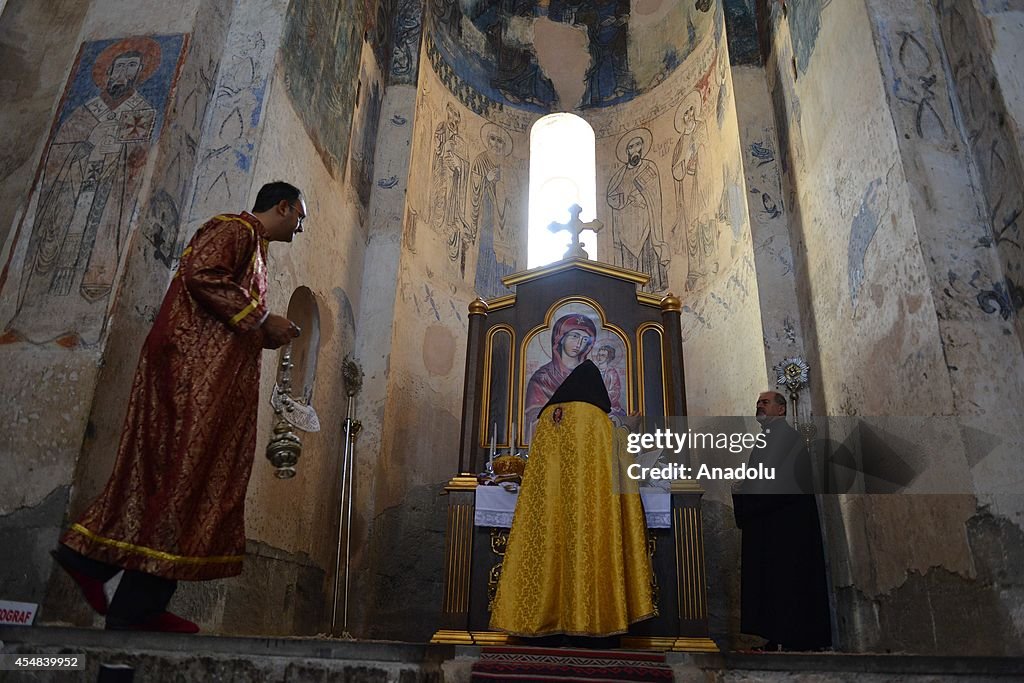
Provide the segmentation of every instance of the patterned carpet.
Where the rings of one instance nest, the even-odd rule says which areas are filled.
[[[673,680],[672,670],[666,663],[663,653],[626,651],[622,650],[554,649],[531,647],[484,647],[480,659],[473,666],[471,680],[475,682],[508,681],[577,681],[589,683],[600,683],[618,681],[636,681],[657,682]]]

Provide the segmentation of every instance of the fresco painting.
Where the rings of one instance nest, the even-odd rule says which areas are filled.
[[[806,73],[811,59],[821,26],[821,15],[824,9],[830,4],[832,0],[790,0],[786,5],[788,18],[797,67],[802,75]]]
[[[455,104],[449,103],[446,107],[445,118],[434,129],[431,165],[432,197],[430,208],[429,222],[434,231],[446,240],[448,259],[457,266],[464,277],[466,250],[472,239],[471,229],[466,219],[466,202],[469,168],[467,144],[462,131],[461,114]]]
[[[485,149],[474,158],[471,169],[470,198],[472,231],[479,244],[475,286],[477,295],[487,298],[503,295],[509,291],[500,280],[516,270],[517,234],[511,199],[519,195],[518,184],[507,166],[513,150],[513,140],[508,132],[495,124],[487,122],[481,127],[480,136]]]
[[[696,90],[687,95],[677,109],[674,122],[675,130],[680,134],[672,155],[672,174],[675,181],[677,214],[675,234],[679,238],[685,236],[687,260],[688,264],[685,289],[690,291],[702,285],[704,278],[718,271],[717,250],[717,225],[709,214],[711,196],[708,128],[702,115],[703,103],[700,92]]]
[[[367,26],[367,33],[379,70],[385,72],[388,68],[392,55],[392,51],[394,31],[394,19],[397,9],[397,0],[365,0],[368,4],[366,16],[373,18],[370,26]]]
[[[883,214],[881,207],[885,191],[881,178],[876,178],[867,185],[857,211],[852,220],[848,248],[848,287],[851,306],[855,309],[858,303],[859,296],[864,280],[868,247],[872,242],[878,229]]]
[[[390,65],[390,83],[401,85],[415,84],[418,72],[419,48],[422,31],[422,2],[418,0],[398,0],[394,18],[392,33],[392,53]]]
[[[361,101],[357,102],[357,112],[358,118],[352,126],[353,131],[351,143],[351,180],[356,190],[361,206],[365,210],[369,207],[370,195],[372,190],[374,157],[379,126],[382,101],[382,85],[374,74],[368,73],[364,66],[360,74],[358,92]]]
[[[660,174],[655,162],[648,158],[653,142],[651,131],[644,127],[627,132],[619,139],[615,155],[621,163],[609,181],[606,194],[607,202],[612,211],[612,262],[627,269],[647,273],[651,278],[645,287],[646,291],[659,292],[667,289],[668,246],[665,239],[662,221],[662,199]]]
[[[359,57],[363,31],[366,24],[365,8],[362,2],[319,0],[302,0],[290,3],[281,53],[285,71],[285,84],[296,111],[328,171],[337,178],[343,177],[348,156]]]
[[[275,51],[268,46],[279,42],[284,26],[282,17],[273,23],[255,15],[244,25],[233,25],[227,40],[229,54],[220,65],[216,86],[216,94],[209,116],[213,124],[202,142],[194,195],[185,217],[188,226],[196,227],[228,207],[244,208],[250,199],[248,195],[256,165],[264,116],[264,105],[270,77],[275,61]],[[175,259],[183,247],[188,234],[176,235]]]
[[[188,219],[189,210],[187,197],[193,189],[192,171],[200,154],[203,124],[215,90],[220,56],[213,51],[220,45],[208,37],[227,31],[226,23],[211,22],[203,23],[199,31],[189,36],[187,54],[182,65],[173,100],[168,105],[176,115],[169,117],[161,135],[163,150],[156,160],[152,176],[153,182],[147,207],[139,207],[139,235],[148,242],[152,261],[170,271],[175,267],[185,239],[182,223]]]
[[[586,34],[588,62],[583,93],[578,103],[568,103],[575,108],[588,109],[626,102],[661,82],[691,53],[711,25],[710,3],[703,8],[693,3],[659,3],[653,15],[633,16],[630,0],[602,0],[594,3],[577,0],[503,0],[499,2],[432,0],[429,49],[436,50],[436,59],[454,71],[456,77],[445,79],[447,84],[464,82],[469,88],[449,87],[459,98],[477,93],[501,105],[509,104],[528,111],[547,112],[560,104],[559,96],[539,61],[535,45],[522,36],[535,35],[532,26],[540,20],[572,25]],[[680,45],[680,36],[685,36],[685,44]]]
[[[760,46],[757,32],[756,9],[754,0],[723,0],[724,15],[730,60],[733,65],[759,65],[761,61]]]
[[[76,60],[45,151],[32,196],[35,209],[28,214],[20,231],[28,241],[20,277],[7,280],[7,287],[19,287],[15,315],[7,323],[4,337],[40,343],[59,340],[66,345],[98,343],[104,329],[107,306],[129,237],[147,159],[161,131],[170,94],[174,88],[187,37],[179,35],[140,36],[83,43]]]

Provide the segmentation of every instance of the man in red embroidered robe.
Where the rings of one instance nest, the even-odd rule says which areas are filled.
[[[107,618],[107,628],[195,632],[198,626],[165,610],[179,580],[209,580],[241,574],[245,545],[243,506],[254,457],[261,350],[278,348],[299,334],[299,329],[285,317],[269,313],[267,306],[267,248],[270,241],[291,242],[307,213],[299,189],[279,181],[260,188],[252,213],[216,216],[200,228],[182,253],[181,262],[140,355],[113,473],[101,495],[66,532],[53,556],[78,584],[90,605]],[[108,606],[102,584],[123,569],[125,574]]]

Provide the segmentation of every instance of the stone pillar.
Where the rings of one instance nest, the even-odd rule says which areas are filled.
[[[915,486],[948,483],[943,496],[897,495],[829,499],[830,536],[844,538],[830,550],[838,611],[838,647],[853,650],[903,649],[923,653],[940,652],[944,642],[963,641],[959,628],[971,629],[974,654],[1010,654],[1003,632],[1012,627],[975,613],[953,625],[943,616],[960,609],[953,594],[1013,612],[1020,603],[1019,591],[995,593],[990,585],[972,578],[979,564],[997,570],[1005,560],[980,551],[1001,515],[1020,515],[998,480],[1019,471],[1020,434],[1010,406],[1022,403],[1020,337],[1005,279],[1014,272],[1013,249],[998,239],[1008,225],[991,220],[1004,178],[1019,177],[1010,153],[1001,156],[1006,167],[979,180],[975,170],[991,160],[997,131],[990,123],[999,117],[984,115],[985,124],[974,130],[961,108],[977,72],[986,34],[972,18],[973,4],[913,1],[881,3],[870,0],[864,4],[771,4],[767,23],[772,45],[767,66],[792,221],[795,281],[811,368],[820,368],[813,398],[816,415],[862,416],[861,427],[878,427],[876,416],[935,415],[916,430],[890,433],[885,440],[907,462],[915,462]],[[908,614],[937,624],[931,633],[901,627]],[[972,59],[959,59],[952,44],[958,41]],[[863,453],[865,468],[878,453]],[[977,509],[974,496],[986,501],[987,509]]]

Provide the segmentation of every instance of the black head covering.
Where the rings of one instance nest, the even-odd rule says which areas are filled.
[[[553,404],[572,402],[584,402],[592,404],[607,413],[611,411],[611,402],[599,369],[593,362],[588,359],[583,362],[574,369],[559,386],[545,405],[544,409]]]

